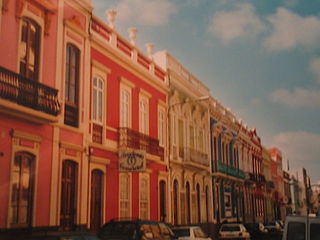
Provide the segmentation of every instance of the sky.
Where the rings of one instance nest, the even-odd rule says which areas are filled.
[[[136,42],[139,48],[146,53],[145,43],[155,43],[155,51],[166,50],[180,62],[201,81],[211,89],[211,95],[222,103],[225,107],[229,107],[234,114],[251,128],[256,128],[264,146],[268,148],[275,146],[279,148],[282,152],[284,159],[289,161],[290,170],[305,167],[313,183],[320,181],[320,0],[182,0],[92,0],[95,15],[107,23],[105,12],[109,8],[117,10],[115,25],[116,31],[129,39],[127,29],[133,27],[138,29]]]

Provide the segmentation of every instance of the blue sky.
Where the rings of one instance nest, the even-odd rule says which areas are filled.
[[[145,44],[150,42],[155,44],[155,50],[167,50],[191,71],[194,75],[211,89],[211,94],[221,102],[224,106],[228,107],[251,128],[256,127],[264,145],[268,147],[277,146],[290,163],[290,170],[305,167],[313,182],[320,181],[320,0],[170,0],[93,0],[94,13],[106,22],[105,10],[114,8],[118,11],[115,23],[116,30],[123,35],[128,38],[127,28],[138,27],[137,44],[141,50],[145,51]]]

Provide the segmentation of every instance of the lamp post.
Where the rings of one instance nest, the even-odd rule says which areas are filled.
[[[172,193],[171,184],[172,184],[171,175],[172,168],[171,167],[171,124],[170,113],[173,107],[184,104],[185,103],[193,103],[198,102],[205,101],[210,99],[210,96],[202,96],[198,98],[193,100],[181,101],[174,103],[168,106],[167,111],[167,146],[168,150],[167,152],[168,158],[169,178],[168,176],[169,186],[169,198],[168,200],[170,208],[169,209],[169,218],[172,222],[173,224],[176,222],[178,222],[178,219],[174,219],[178,216],[174,216],[172,209],[173,206],[171,201],[173,197]],[[208,108],[208,114],[209,112],[209,106]],[[209,115],[208,117],[209,121],[210,121]]]

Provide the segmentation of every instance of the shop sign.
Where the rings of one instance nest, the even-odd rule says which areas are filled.
[[[124,150],[119,152],[119,171],[135,172],[144,171],[145,169],[146,164],[145,155],[145,151],[141,150]]]

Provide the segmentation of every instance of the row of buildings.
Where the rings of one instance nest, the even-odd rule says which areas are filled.
[[[255,129],[250,129],[227,108],[211,95],[208,88],[167,51],[153,53],[153,44],[147,44],[147,55],[135,46],[136,28],[129,29],[129,41],[114,30],[115,11],[108,11],[108,25],[94,16],[91,0],[0,0],[0,162],[0,228],[60,226],[66,230],[76,225],[85,225],[95,231],[102,223],[117,217],[135,217],[165,221],[173,224],[214,223],[226,221],[261,222],[284,218],[287,213],[300,211],[302,206],[298,196],[301,192],[301,179],[282,170],[282,153],[277,148],[265,149]],[[310,184],[305,173],[304,180],[306,190]]]

